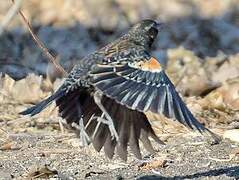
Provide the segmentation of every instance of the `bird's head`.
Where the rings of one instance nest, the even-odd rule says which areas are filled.
[[[147,19],[141,21],[135,25],[130,29],[128,34],[130,39],[131,40],[135,42],[136,44],[144,46],[146,48],[150,48],[157,36],[159,30],[162,24],[162,23],[154,21],[154,20]]]

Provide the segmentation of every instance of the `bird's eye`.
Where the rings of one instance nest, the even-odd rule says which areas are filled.
[[[158,32],[158,30],[156,28],[152,27],[148,30],[148,34],[151,38],[155,38],[157,36]]]

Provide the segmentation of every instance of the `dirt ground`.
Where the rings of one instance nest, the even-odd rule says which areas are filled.
[[[220,143],[216,145],[212,145],[196,133],[177,134],[167,140],[167,145],[163,147],[158,145],[154,144],[158,152],[153,155],[149,156],[144,152],[145,156],[142,161],[135,159],[131,153],[127,163],[116,157],[111,160],[105,157],[103,152],[97,153],[92,146],[84,148],[79,147],[79,142],[72,133],[50,132],[46,130],[44,132],[32,133],[26,133],[8,134],[8,144],[12,148],[1,151],[0,162],[0,175],[1,179],[21,179],[40,178],[44,179],[48,178],[57,179],[144,179],[233,179],[239,179],[239,160],[238,156],[239,150],[239,145],[228,140],[224,140]]]
[[[1,105],[1,115],[0,142],[0,179],[93,179],[239,179],[239,145],[236,133],[231,136],[232,140],[225,138],[218,144],[214,144],[210,138],[188,130],[173,122],[167,121],[158,117],[156,121],[152,121],[153,126],[157,134],[166,144],[165,146],[154,143],[153,145],[157,151],[155,154],[148,154],[142,147],[143,160],[137,160],[132,154],[129,148],[129,158],[125,163],[116,156],[111,160],[105,157],[103,150],[99,153],[95,151],[91,145],[83,148],[79,139],[74,133],[69,131],[60,125],[56,110],[53,105],[40,114],[34,117],[22,117],[16,113],[30,105],[18,103],[13,99],[4,100],[8,102]],[[219,128],[213,128],[212,131],[224,138],[226,133],[238,129],[225,130],[229,127],[224,124]],[[149,117],[153,118],[153,115],[148,115]],[[155,124],[160,122],[162,124]]]
[[[11,1],[0,2],[0,149],[0,179],[118,179],[149,179],[239,179],[239,17],[239,0],[222,1],[214,0],[209,1],[179,0],[164,1],[152,0],[143,1],[107,0],[98,1],[92,0],[85,1],[63,0],[22,0],[21,8],[33,26],[35,32],[67,72],[86,55],[114,40],[127,30],[130,26],[144,18],[161,19],[165,24],[154,45],[151,53],[159,60],[189,108],[199,121],[221,137],[222,141],[218,144],[213,144],[210,139],[182,127],[173,121],[151,114],[147,115],[156,133],[167,145],[163,146],[153,143],[156,150],[156,154],[149,154],[142,148],[144,160],[137,160],[129,150],[129,156],[127,162],[123,162],[116,156],[111,160],[106,158],[103,151],[99,153],[94,150],[92,146],[82,148],[79,139],[73,132],[69,131],[62,126],[57,110],[53,104],[40,114],[31,118],[20,116],[19,112],[49,96],[61,83],[62,77],[34,43],[29,33],[17,13],[5,28],[2,25],[11,6]]]

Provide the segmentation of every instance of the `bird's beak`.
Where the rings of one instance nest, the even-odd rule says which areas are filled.
[[[161,29],[164,24],[165,23],[159,22],[161,21],[156,21],[156,23],[155,27],[157,30],[161,30]]]

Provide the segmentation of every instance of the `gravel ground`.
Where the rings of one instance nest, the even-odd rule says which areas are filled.
[[[110,160],[105,157],[103,152],[97,153],[92,146],[84,148],[79,147],[79,141],[74,136],[74,134],[68,133],[63,134],[55,132],[49,133],[48,131],[35,133],[30,133],[8,134],[8,140],[13,144],[10,150],[1,151],[0,162],[0,175],[1,179],[9,179],[13,178],[18,179],[34,177],[62,179],[160,179],[239,179],[239,159],[236,153],[239,153],[239,144],[235,144],[226,140],[216,145],[212,145],[202,137],[195,133],[178,134],[172,138],[168,139],[167,145],[163,147],[155,144],[154,145],[157,151],[154,155],[147,155],[146,151],[144,154],[146,155],[142,161],[136,160],[130,152],[128,162],[122,162],[117,156]]]

